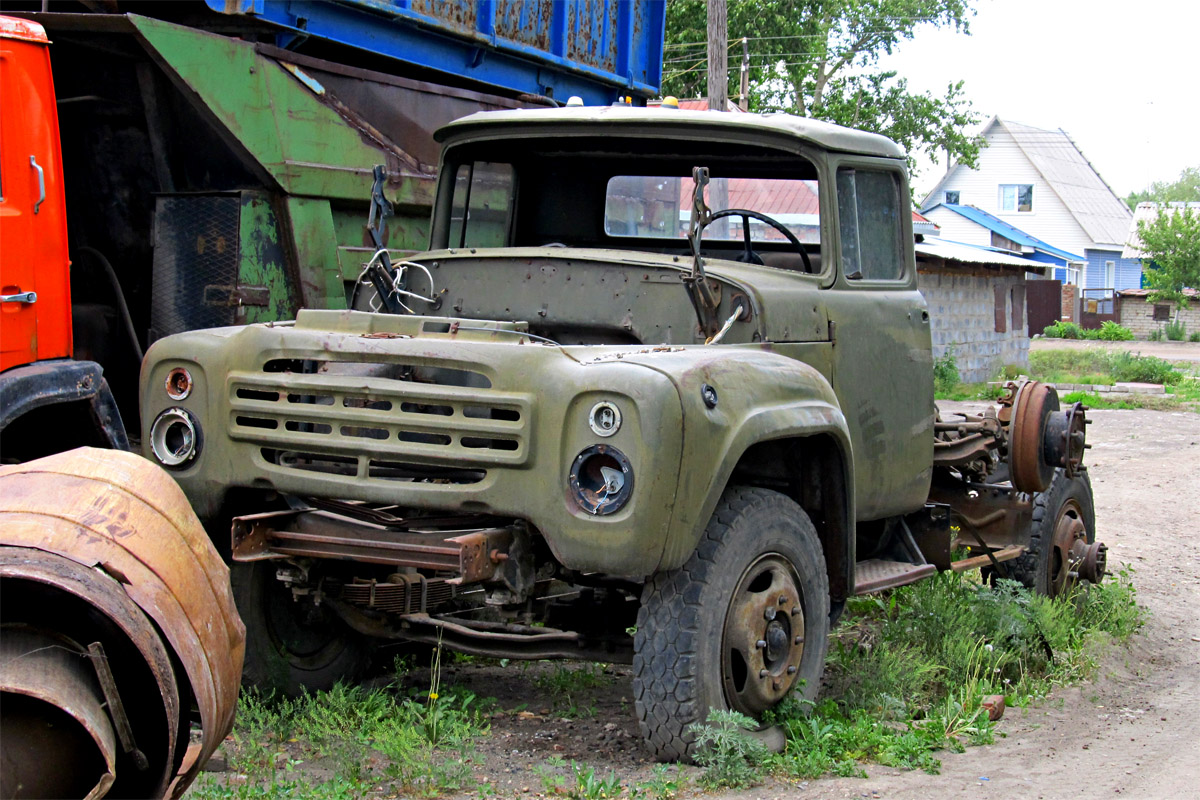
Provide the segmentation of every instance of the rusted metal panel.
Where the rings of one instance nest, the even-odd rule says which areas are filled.
[[[471,531],[426,529],[398,530],[353,520],[323,511],[288,511],[258,514],[234,519],[232,527],[232,552],[235,560],[250,561],[267,558],[306,557],[343,559],[455,573],[449,584],[468,584],[491,579],[514,539],[510,528],[495,528]]]
[[[134,454],[83,448],[31,462],[0,468],[0,578],[14,597],[25,597],[27,602],[6,605],[4,625],[27,618],[28,625],[68,637],[81,618],[109,633],[103,644],[139,749],[149,758],[148,774],[159,776],[151,788],[118,756],[114,793],[123,796],[180,795],[232,726],[241,673],[245,630],[235,610],[226,568],[175,482],[163,471]],[[198,710],[199,742],[174,741],[192,704]],[[38,614],[55,604],[88,612]],[[136,792],[120,789],[126,779],[139,787]]]

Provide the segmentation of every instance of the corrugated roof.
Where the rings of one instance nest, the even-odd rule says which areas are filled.
[[[940,229],[938,225],[920,214],[915,209],[912,213],[912,221],[914,234],[920,234],[930,236],[936,236],[940,235]]]
[[[1117,290],[1115,293],[1121,296],[1136,297],[1147,297],[1154,290],[1141,288],[1129,289]],[[1183,288],[1182,292],[1185,296],[1192,297],[1196,297],[1200,296],[1200,292],[1194,289],[1188,288]]]
[[[1049,265],[999,251],[967,244],[936,239],[914,244],[916,254],[941,258],[954,262],[981,264],[1010,267],[1017,267],[1028,270],[1041,270],[1047,268]]]
[[[1086,258],[1055,247],[1019,229],[991,214],[973,206],[969,206],[943,203],[939,205],[960,215],[1016,243],[1068,261],[1083,262]]]
[[[1064,203],[1072,215],[1092,240],[1098,243],[1119,244],[1125,242],[1132,214],[1126,205],[1104,181],[1065,131],[1051,131],[1000,119],[994,121],[1009,132],[1026,156]]]
[[[1138,233],[1138,223],[1144,221],[1149,222],[1158,216],[1164,206],[1172,213],[1185,208],[1192,209],[1194,215],[1200,216],[1200,202],[1173,202],[1165,204],[1150,202],[1143,202],[1138,204],[1133,214],[1127,233],[1127,238],[1122,253],[1122,258],[1144,258],[1144,254],[1141,249],[1141,242]]]

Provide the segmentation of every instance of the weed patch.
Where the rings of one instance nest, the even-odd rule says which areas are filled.
[[[552,699],[556,710],[566,718],[594,717],[597,712],[595,704],[582,702],[589,691],[611,683],[611,678],[604,673],[604,665],[597,663],[578,665],[569,665],[556,663],[550,672],[538,675],[534,679],[534,685],[548,694]]]
[[[470,692],[444,688],[440,682],[441,652],[439,647],[433,658],[430,686],[403,693],[397,684],[384,688],[337,685],[327,691],[304,694],[297,698],[272,698],[251,690],[242,692],[231,742],[223,745],[231,772],[220,778],[205,775],[187,795],[195,800],[248,800],[303,797],[324,800],[361,797],[373,787],[385,787],[393,794],[416,797],[436,797],[466,788],[470,782],[475,740],[489,731],[485,706]],[[302,762],[314,766],[330,779],[318,783],[294,769]]]
[[[763,775],[763,766],[770,756],[767,747],[749,734],[759,725],[752,719],[735,711],[710,710],[706,723],[690,725],[688,731],[694,736],[696,764],[704,770],[699,782],[708,788],[743,788],[759,783]]]
[[[869,762],[935,773],[941,768],[937,753],[991,742],[997,733],[982,702],[991,695],[1003,695],[1008,706],[1024,706],[1056,687],[1090,676],[1106,643],[1126,640],[1143,623],[1128,569],[1095,586],[1082,587],[1053,602],[1005,579],[992,588],[949,572],[887,594],[850,600],[845,620],[833,634],[826,673],[826,698],[816,705],[791,698],[771,717],[786,731],[788,746],[784,753],[767,759],[768,767],[792,778],[805,779],[827,774],[850,776],[862,774],[860,763]]]

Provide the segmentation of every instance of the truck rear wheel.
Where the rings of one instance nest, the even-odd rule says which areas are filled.
[[[311,691],[328,689],[338,682],[354,682],[361,676],[368,663],[369,651],[366,640],[350,628],[330,610],[317,606],[306,600],[296,601],[287,586],[275,578],[275,564],[271,561],[232,564],[231,581],[237,607],[246,627],[246,648],[243,684],[295,697],[304,689]]]
[[[1015,580],[1045,596],[1054,597],[1064,592],[1077,581],[1081,569],[1084,576],[1098,580],[1104,573],[1104,545],[1088,548],[1095,543],[1095,524],[1094,503],[1090,481],[1085,472],[1069,479],[1062,469],[1057,469],[1047,490],[1034,495],[1029,551],[1012,562],[1010,573]]]
[[[811,521],[794,501],[774,491],[745,487],[727,489],[694,553],[682,568],[654,575],[644,588],[635,639],[634,694],[640,728],[655,759],[666,761],[692,757],[690,725],[704,722],[710,709],[731,709],[755,718],[781,702],[795,689],[815,698],[823,668],[829,628],[829,592],[822,549]]]

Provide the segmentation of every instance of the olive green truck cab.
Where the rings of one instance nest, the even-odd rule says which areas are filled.
[[[688,756],[688,726],[719,707],[759,716],[796,689],[812,696],[819,685],[828,631],[849,596],[909,583],[941,569],[981,569],[1055,593],[1073,580],[1103,577],[1104,547],[1095,543],[1091,491],[1081,465],[1085,418],[1080,405],[1061,410],[1054,391],[1038,383],[1012,384],[997,408],[943,418],[934,405],[929,313],[918,289],[904,153],[884,137],[793,117],[614,107],[481,112],[441,129],[443,151],[429,252],[393,263],[381,250],[349,289],[353,311],[302,311],[294,322],[195,331],[166,338],[150,348],[142,372],[143,441],[148,457],[169,468],[234,566],[235,592],[249,632],[247,677],[292,690],[356,675],[373,640],[407,639],[508,658],[576,658],[632,662],[637,715],[651,751],[662,760]]]

